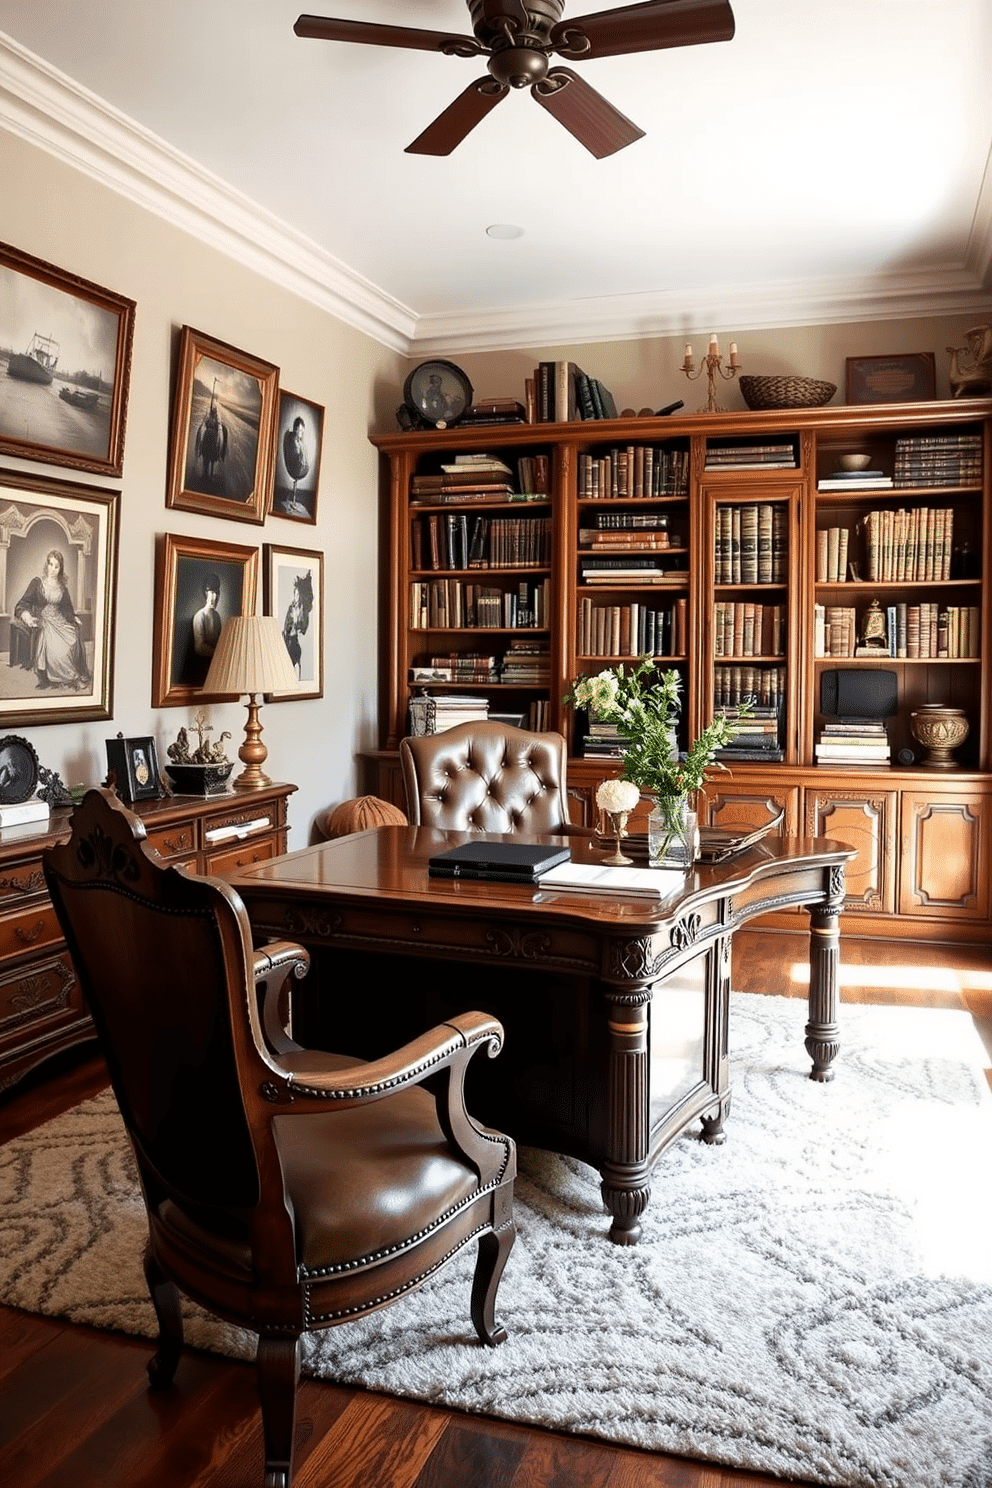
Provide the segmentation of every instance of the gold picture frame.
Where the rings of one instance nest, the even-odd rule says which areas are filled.
[[[166,506],[262,525],[270,497],[278,397],[278,368],[185,325],[181,331],[170,440]]]
[[[135,311],[135,302],[4,243],[0,243],[0,359],[5,375],[0,375],[0,453],[109,476],[122,474]]]
[[[186,706],[219,699],[202,688],[222,623],[227,619],[256,611],[258,549],[249,546],[164,534],[157,540],[156,567],[152,707]]]

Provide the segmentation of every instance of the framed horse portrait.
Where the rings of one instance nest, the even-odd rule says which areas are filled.
[[[0,243],[0,363],[7,375],[0,375],[0,453],[117,477],[122,473],[135,310],[135,302],[9,246]]]
[[[258,548],[164,534],[159,537],[156,556],[152,703],[154,707],[180,706],[219,700],[204,691],[204,682],[224,620],[255,611]]]
[[[30,725],[76,723],[113,716],[113,671],[119,492],[1,471],[0,476],[0,717],[4,724]]]
[[[186,326],[181,331],[170,443],[166,506],[257,524],[263,524],[270,495],[278,398],[278,368]]]
[[[264,548],[264,578],[263,597],[264,613],[278,617],[281,623],[283,637],[298,683],[295,689],[268,694],[267,700],[272,702],[323,697],[323,556],[320,552],[266,544]]]
[[[271,511],[275,515],[304,523],[315,524],[317,519],[317,500],[325,410],[322,406],[280,389],[276,444],[274,452]]]

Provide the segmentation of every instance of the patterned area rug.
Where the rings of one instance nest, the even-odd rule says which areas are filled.
[[[641,1245],[626,1250],[608,1244],[595,1173],[576,1161],[525,1150],[517,1193],[518,1238],[504,1279],[500,1309],[511,1339],[494,1352],[476,1346],[467,1311],[472,1255],[463,1256],[432,1284],[385,1313],[308,1339],[306,1368],[313,1375],[458,1408],[779,1475],[863,1488],[992,1488],[992,1101],[983,1072],[986,1057],[968,1016],[960,1012],[853,1006],[842,1013],[843,1046],[834,1083],[823,1087],[806,1079],[802,1000],[733,995],[734,1103],[725,1147],[711,1148],[685,1134],[659,1163]],[[146,1336],[155,1331],[140,1267],[144,1224],[128,1150],[112,1098],[102,1095],[0,1150],[0,1299],[25,1309]],[[189,1342],[228,1356],[253,1357],[255,1340],[188,1309]]]

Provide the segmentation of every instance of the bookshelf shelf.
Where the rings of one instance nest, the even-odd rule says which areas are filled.
[[[491,696],[497,712],[511,707],[531,726],[559,729],[570,740],[569,793],[579,820],[595,824],[595,785],[617,766],[611,758],[582,757],[578,727],[562,701],[576,675],[633,662],[646,634],[661,665],[677,668],[683,680],[682,746],[742,690],[752,689],[777,718],[776,753],[751,750],[706,786],[702,820],[763,822],[783,811],[786,833],[818,833],[862,844],[851,870],[845,920],[859,931],[967,939],[992,933],[992,607],[984,577],[992,572],[992,398],[943,402],[575,421],[383,435],[373,439],[388,463],[390,516],[384,608],[389,617],[374,790],[404,804],[395,753],[409,726],[409,699],[421,690]],[[978,655],[816,655],[817,610],[852,610],[855,630],[864,626],[873,599],[884,613],[931,604],[946,625],[948,613]],[[891,758],[880,766],[817,762],[816,747],[831,716],[824,711],[824,693],[841,673],[873,683],[873,673],[895,674],[895,711],[883,721]],[[469,542],[477,518],[549,519],[549,554],[541,565],[435,567],[426,554],[414,563],[414,534],[457,522]],[[410,587],[440,582],[515,591],[519,583],[543,584],[547,610],[541,627],[414,624]],[[929,575],[870,577],[866,527],[914,509],[946,511],[945,548]],[[526,479],[547,481],[538,501],[427,499],[445,466],[482,451],[506,464],[519,491],[522,458],[530,461]],[[908,725],[914,709],[935,701],[964,709],[971,727],[950,771],[927,769]],[[493,655],[501,669],[514,648],[533,642],[537,655],[519,656],[518,680],[413,681],[440,653]],[[682,570],[659,581],[630,574],[587,581],[590,559],[649,557]],[[818,489],[839,477],[839,455],[863,452],[890,485]],[[765,526],[761,567],[734,570],[732,542],[756,522]],[[743,638],[753,610],[779,628],[750,644]],[[818,568],[819,549],[833,528],[837,534],[836,570]],[[676,487],[645,492],[645,474],[660,467]],[[753,455],[760,446],[780,446],[785,464],[777,467]],[[840,579],[840,529],[847,529],[847,549]],[[771,572],[766,538],[770,515],[774,541]],[[873,572],[885,572],[876,547]]]

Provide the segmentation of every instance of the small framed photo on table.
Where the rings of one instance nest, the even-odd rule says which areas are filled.
[[[121,799],[130,804],[141,800],[158,798],[163,795],[155,741],[152,737],[118,738],[106,740],[108,770],[114,774],[116,790]]]

